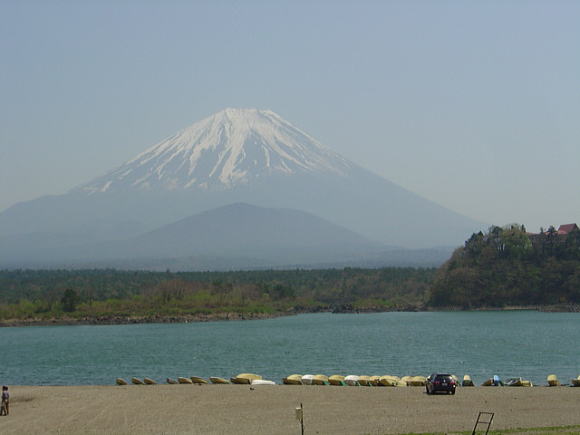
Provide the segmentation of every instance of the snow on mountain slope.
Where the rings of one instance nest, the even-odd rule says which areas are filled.
[[[348,175],[351,171],[353,164],[292,125],[273,112],[254,109],[230,109],[219,112],[190,126],[152,147],[113,171],[76,189],[89,193],[131,189],[152,190],[187,190],[191,189],[218,190],[226,189],[272,175],[293,175],[301,173],[328,173],[338,175]]]

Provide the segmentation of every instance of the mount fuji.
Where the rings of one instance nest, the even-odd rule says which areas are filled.
[[[61,253],[72,247],[87,246],[115,240],[129,240],[198,213],[236,203],[246,203],[261,207],[300,210],[351,231],[374,243],[409,248],[427,248],[456,245],[463,242],[472,232],[480,229],[481,224],[421,197],[359,166],[333,151],[271,111],[252,109],[225,109],[184,129],[150,148],[113,170],[62,195],[47,196],[17,204],[0,213],[0,252],[16,260],[27,258],[41,247],[44,252]]]

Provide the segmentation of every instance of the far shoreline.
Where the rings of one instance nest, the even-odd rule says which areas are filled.
[[[204,314],[164,315],[142,316],[106,316],[77,318],[73,317],[67,317],[43,319],[39,318],[17,319],[9,319],[0,321],[0,327],[51,326],[82,326],[150,324],[199,323],[222,321],[260,320],[291,316],[302,314],[330,313],[337,314],[365,314],[389,312],[476,312],[499,311],[531,311],[557,313],[580,313],[580,305],[565,305],[529,306],[483,307],[465,309],[461,307],[415,307],[409,306],[401,308],[383,309],[374,307],[357,309],[348,307],[342,307],[330,309],[299,310],[273,313],[247,313],[231,312]]]

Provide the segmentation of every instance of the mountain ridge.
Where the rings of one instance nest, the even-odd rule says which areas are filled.
[[[472,233],[481,229],[481,224],[445,208],[361,167],[336,153],[271,111],[252,109],[227,109],[195,123],[144,151],[117,168],[62,195],[48,196],[17,204],[0,213],[0,238],[10,238],[12,246],[18,246],[19,237],[31,256],[40,249],[57,251],[73,246],[92,244],[135,237],[186,217],[229,204],[241,202],[268,208],[285,208],[303,211],[355,232],[374,242],[407,248],[426,248],[458,245]],[[0,251],[10,249],[0,243]]]

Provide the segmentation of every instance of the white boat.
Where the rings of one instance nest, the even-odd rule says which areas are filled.
[[[269,380],[257,379],[253,379],[255,380],[251,380],[251,385],[275,385],[277,384],[273,381]]]
[[[344,381],[346,385],[351,386],[359,386],[359,376],[357,375],[349,375],[345,377]]]
[[[313,384],[314,376],[316,375],[307,374],[303,376],[301,380],[304,385],[311,385]]]

